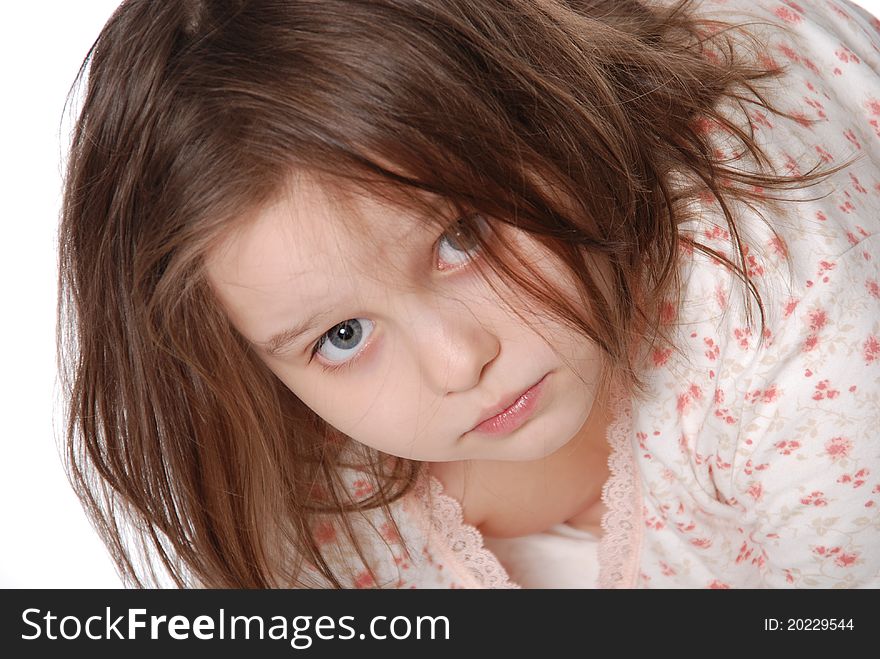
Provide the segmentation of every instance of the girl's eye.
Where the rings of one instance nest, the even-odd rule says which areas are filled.
[[[454,269],[471,260],[480,246],[478,236],[487,234],[490,229],[488,221],[481,215],[476,212],[460,219],[450,226],[441,236],[438,243],[438,268],[442,270]]]
[[[323,335],[317,342],[312,351],[312,356],[320,352],[322,358],[331,363],[330,369],[336,368],[348,361],[359,352],[361,346],[371,334],[375,323],[369,319],[359,318],[347,320],[337,325]]]

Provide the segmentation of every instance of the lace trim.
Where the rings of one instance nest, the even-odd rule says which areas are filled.
[[[433,476],[429,475],[417,485],[419,498],[426,502],[427,510],[431,511],[430,517],[431,529],[440,536],[440,544],[452,551],[452,565],[464,567],[477,585],[486,588],[521,588],[511,580],[505,569],[494,554],[484,546],[483,536],[476,527],[464,523],[461,505],[457,500],[445,494],[441,482]]]
[[[599,588],[625,588],[634,587],[641,541],[641,492],[630,442],[632,427],[632,402],[616,382],[611,395],[613,417],[606,432],[611,452],[608,458],[609,476],[602,489],[601,497],[607,509],[601,520],[602,535],[598,549],[599,563]]]
[[[632,415],[631,400],[616,382],[612,391],[612,418],[607,431],[610,453],[608,458],[609,476],[601,491],[601,497],[607,509],[601,520],[602,535],[598,547],[599,567],[599,588],[625,588],[635,586],[641,540],[641,492],[631,445]],[[486,588],[521,588],[510,577],[495,555],[485,547],[483,537],[476,527],[464,523],[461,505],[457,500],[445,494],[441,481],[428,474],[416,486],[417,498],[429,513],[431,530],[439,535],[440,545],[451,551],[452,565],[463,566],[476,585]]]

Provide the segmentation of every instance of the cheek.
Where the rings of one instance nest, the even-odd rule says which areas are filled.
[[[411,438],[417,434],[418,422],[418,400],[407,398],[409,389],[402,387],[395,387],[389,383],[346,375],[339,377],[323,373],[318,366],[315,374],[288,376],[276,373],[285,385],[306,405],[338,431],[367,446],[390,453],[399,454],[414,444]]]

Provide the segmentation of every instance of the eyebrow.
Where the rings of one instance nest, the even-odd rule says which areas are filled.
[[[255,342],[263,351],[266,354],[273,357],[277,356],[287,348],[293,344],[304,335],[318,328],[326,317],[330,315],[330,311],[324,311],[316,314],[307,319],[300,322],[273,335],[264,342]]]
[[[269,356],[276,357],[306,334],[311,332],[324,322],[326,317],[330,316],[331,312],[327,310],[315,314],[309,318],[300,322],[273,335],[264,342],[253,342],[258,346]],[[444,205],[432,199],[428,202],[430,207],[440,213]],[[418,233],[420,229],[424,231],[426,227],[416,226],[410,233]]]

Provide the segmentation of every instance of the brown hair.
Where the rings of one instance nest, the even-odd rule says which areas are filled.
[[[331,429],[281,384],[227,320],[205,279],[204,257],[228,232],[277,195],[293,170],[388,194],[413,208],[424,191],[528,233],[554,252],[579,284],[585,304],[574,303],[498,244],[487,245],[486,264],[599,346],[613,369],[634,393],[643,386],[630,347],[637,341],[664,340],[659,304],[679,296],[676,261],[682,243],[724,261],[765,311],[751,282],[730,203],[771,203],[767,190],[802,186],[840,169],[789,177],[766,171],[770,163],[751,135],[721,109],[723,101],[760,106],[789,119],[766,101],[756,83],[784,72],[761,54],[759,41],[742,27],[695,17],[692,0],[654,6],[634,0],[238,0],[127,0],[112,16],[81,66],[79,81],[89,76],[70,151],[60,230],[59,364],[67,398],[65,439],[71,479],[125,579],[134,584],[156,583],[167,572],[175,584],[225,587],[342,586],[350,583],[314,537],[315,522],[337,512],[353,554],[368,562],[344,511],[387,510],[417,479],[420,465],[333,440]],[[710,193],[729,222],[734,260],[678,232],[692,200]],[[738,140],[754,171],[719,162],[701,125],[719,125]],[[349,448],[355,457],[346,463],[372,473],[379,486],[372,497],[353,502],[338,473]],[[589,259],[607,264],[609,299]],[[673,172],[691,182],[672,186]]]

